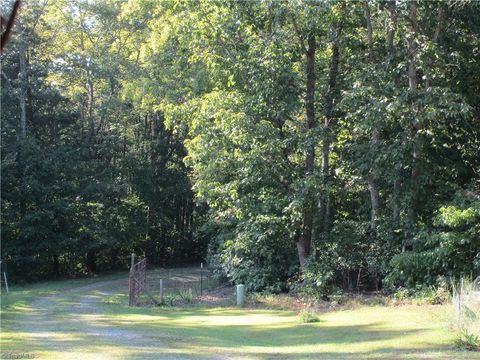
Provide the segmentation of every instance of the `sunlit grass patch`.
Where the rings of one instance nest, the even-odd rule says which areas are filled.
[[[299,312],[274,309],[223,307],[128,307],[122,300],[126,299],[125,281],[120,278],[95,283],[95,282],[76,281],[60,286],[58,282],[10,292],[8,306],[2,303],[2,351],[22,352],[26,350],[46,359],[208,359],[216,358],[241,359],[304,359],[308,358],[352,360],[361,359],[459,359],[480,360],[480,353],[455,351],[453,334],[449,331],[448,316],[452,309],[448,306],[375,306],[363,305],[350,309],[316,313],[322,321],[306,324],[299,321]]]

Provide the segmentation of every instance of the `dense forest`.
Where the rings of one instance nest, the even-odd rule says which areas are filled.
[[[462,275],[480,275],[480,1],[294,1],[31,0],[22,5],[10,42],[1,57],[1,206],[2,266],[14,281],[29,281],[55,277],[71,277],[127,268],[130,253],[145,254],[150,264],[165,266],[206,260],[220,277],[255,290],[281,291],[298,290],[321,297],[338,290],[361,291],[432,285]],[[7,14],[12,2],[2,1],[2,14]]]

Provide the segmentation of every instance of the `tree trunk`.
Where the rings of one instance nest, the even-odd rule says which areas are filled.
[[[371,207],[370,226],[372,230],[376,229],[377,210],[379,203],[378,174],[377,170],[374,164],[375,157],[377,156],[379,140],[380,140],[380,131],[376,122],[374,121],[372,125],[370,144],[370,152],[372,157],[371,161],[373,164],[370,169],[367,179],[368,189],[370,193]],[[364,0],[364,10],[367,27],[367,34],[369,54],[370,61],[374,62],[373,41],[373,31],[370,12],[368,2]]]
[[[22,32],[22,28],[19,21],[17,27],[20,35],[19,52],[19,75],[20,85],[19,94],[20,116],[20,122],[21,136],[25,138],[27,131],[27,125],[26,104],[27,90],[28,86],[27,81],[26,53],[26,43],[25,36]]]
[[[322,165],[321,170],[325,181],[330,178],[330,165],[329,161],[330,157],[332,138],[331,134],[332,128],[335,124],[334,107],[334,102],[336,95],[337,87],[336,85],[338,72],[339,60],[340,59],[338,42],[342,29],[341,24],[337,24],[337,32],[334,39],[332,49],[332,56],[330,64],[328,82],[328,89],[325,98],[325,110],[324,133],[324,138],[322,148]],[[328,193],[324,193],[320,195],[319,205],[319,221],[321,228],[319,229],[325,231],[329,228],[331,210],[329,207],[331,206],[332,202]]]
[[[96,256],[95,251],[91,250],[90,249],[87,253],[86,260],[86,264],[88,272],[94,274],[96,273]]]
[[[388,55],[392,56],[395,52],[394,43],[394,36],[396,31],[397,25],[397,18],[398,18],[395,1],[390,1],[386,4],[389,11],[389,17],[390,22],[388,28],[386,40],[387,46]],[[394,177],[393,184],[393,208],[392,213],[393,220],[396,226],[399,225],[400,217],[400,203],[401,177],[401,172],[399,167],[397,166]]]
[[[59,259],[58,255],[54,255],[53,258],[52,270],[52,274],[54,278],[59,278],[60,274],[60,268]]]
[[[158,231],[154,231],[155,229],[155,224],[158,223],[158,216],[156,210],[154,206],[151,205],[147,207],[147,212],[146,217],[147,225],[145,237],[145,249],[144,249],[147,260],[150,264],[157,264],[159,260],[158,259],[158,253],[157,249],[158,237],[159,236]]]
[[[313,130],[316,126],[315,113],[315,106],[314,102],[316,81],[315,66],[316,40],[314,33],[308,36],[308,47],[305,54],[306,58],[306,94],[305,98],[306,116],[306,122],[307,131]],[[312,224],[313,220],[313,204],[311,204],[311,197],[307,196],[303,211],[303,223],[301,235],[297,243],[298,254],[301,268],[304,268],[311,251]],[[306,149],[305,168],[305,172],[307,177],[313,174],[315,157],[315,146],[312,141]]]
[[[370,226],[372,230],[376,230],[377,211],[379,203],[379,193],[377,183],[377,181],[374,174],[371,174],[368,178],[368,187],[370,195],[371,207]]]
[[[400,220],[400,203],[399,205],[400,197],[400,191],[401,183],[400,179],[401,175],[399,168],[395,171],[395,175],[393,187],[393,220],[396,225],[398,225]]]
[[[379,200],[378,177],[378,172],[374,164],[373,164],[370,170],[370,173],[367,180],[368,184],[368,188],[370,193],[371,205],[371,212],[370,225],[372,230],[376,230],[376,223],[378,212]],[[372,156],[375,158],[377,156],[378,150],[379,141],[380,141],[378,125],[374,124],[373,125],[370,146]]]
[[[374,165],[373,165],[367,178],[368,189],[370,194],[371,206],[370,226],[372,230],[376,230],[376,222],[378,213],[379,199],[378,178],[378,174],[376,169]],[[375,155],[372,156],[376,156],[378,149],[379,136],[379,132],[378,128],[374,127],[372,132],[371,139],[371,153]]]
[[[416,18],[417,14],[417,10],[416,3],[412,1],[410,4],[410,8],[409,15],[411,24],[410,27],[410,33],[408,37],[408,53],[409,55],[408,70],[409,90],[414,91],[417,89],[417,84],[418,80],[417,75],[415,56],[416,49],[415,36],[417,32],[417,22]]]
[[[444,13],[443,9],[442,4],[439,4],[439,7],[437,13],[437,17],[436,21],[437,25],[435,29],[434,33],[432,37],[432,42],[436,44],[438,43],[438,41],[442,25]],[[428,91],[430,87],[430,78],[428,73],[425,76],[425,89]],[[428,67],[428,71],[432,69],[434,64],[434,60],[433,59],[429,62]]]
[[[418,117],[419,110],[414,108],[413,131],[412,137],[413,139],[413,165],[411,175],[411,199],[408,214],[408,225],[407,234],[411,235],[416,220],[417,212],[418,186],[418,177],[420,174],[421,148],[419,136],[419,130],[421,130],[422,125]],[[412,93],[417,91],[418,79],[415,57],[416,49],[416,43],[415,38],[418,30],[417,17],[417,5],[413,0],[410,4],[409,14],[410,26],[410,33],[407,40],[408,42],[408,53],[409,55],[408,70],[409,89]]]
[[[390,13],[390,22],[388,27],[387,38],[387,49],[390,55],[393,53],[394,45],[394,37],[396,29],[397,23],[397,17],[396,6],[395,1],[389,1],[387,5],[388,8]]]
[[[93,138],[95,130],[94,127],[93,107],[94,105],[94,91],[93,82],[92,80],[89,76],[86,83],[87,99],[87,104],[88,128],[88,139],[90,142]]]
[[[367,34],[368,44],[369,56],[372,61],[373,59],[373,30],[371,20],[371,16],[369,8],[368,1],[364,0],[364,14],[367,26]]]

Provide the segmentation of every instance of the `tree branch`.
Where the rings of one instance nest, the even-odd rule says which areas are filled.
[[[301,33],[300,33],[296,19],[293,14],[291,16],[292,24],[294,28],[295,32],[299,39],[302,51],[305,53],[307,52],[307,48],[305,44],[305,41],[301,35]]]

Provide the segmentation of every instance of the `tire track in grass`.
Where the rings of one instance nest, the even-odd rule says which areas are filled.
[[[160,355],[162,359],[185,359],[198,358],[198,355],[191,355],[183,353],[177,342],[175,348],[168,348],[169,342],[180,340],[172,339],[165,335],[153,336],[141,328],[112,322],[112,317],[104,313],[101,305],[104,298],[120,292],[127,293],[129,281],[125,278],[112,280],[106,280],[61,291],[57,294],[45,296],[31,302],[29,306],[30,310],[19,316],[20,330],[27,339],[28,347],[25,352],[39,354],[39,358],[92,359],[158,359]],[[230,357],[225,354],[209,354],[208,359],[225,359]]]
[[[33,301],[30,305],[30,310],[20,316],[21,331],[29,340],[29,352],[68,353],[68,358],[77,358],[84,359],[86,355],[90,359],[107,359],[124,358],[123,355],[116,356],[105,353],[97,353],[94,349],[100,350],[110,348],[122,350],[118,352],[131,353],[149,351],[160,343],[157,341],[149,343],[148,338],[144,338],[137,332],[118,325],[112,326],[109,319],[98,307],[104,297],[113,294],[115,289],[127,286],[127,279],[119,279],[98,282],[62,291],[57,294],[43,297]]]

